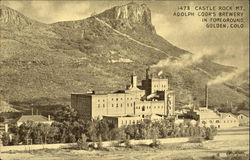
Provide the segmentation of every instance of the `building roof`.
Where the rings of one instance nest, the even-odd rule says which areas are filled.
[[[237,118],[234,114],[230,113],[221,113],[223,119],[230,115],[232,117]]]
[[[249,117],[249,111],[247,110],[241,110],[237,113],[240,114],[242,114],[248,117]]]
[[[22,115],[18,121],[16,122],[25,122],[30,121],[39,122],[48,121],[48,118],[41,115]]]
[[[136,115],[129,115],[123,114],[125,115],[105,115],[102,117],[110,117],[115,118],[128,117],[139,117]]]
[[[220,117],[220,115],[214,111],[210,109],[204,108],[200,108],[197,110],[194,111],[197,112],[197,113],[200,117],[200,119],[219,119]]]

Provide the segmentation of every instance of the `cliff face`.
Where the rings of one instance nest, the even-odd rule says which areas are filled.
[[[133,3],[133,2],[128,4],[120,6],[117,6],[105,11],[102,13],[97,15],[97,17],[104,20],[110,24],[116,29],[122,30],[126,30],[128,29],[133,30],[139,26],[143,26],[144,29],[148,30],[153,33],[155,33],[155,29],[151,21],[151,12],[149,8],[148,8],[146,4],[141,4]]]

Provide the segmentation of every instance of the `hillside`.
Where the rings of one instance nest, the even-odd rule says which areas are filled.
[[[101,13],[85,19],[74,21],[59,22],[52,24],[44,24],[33,20],[5,6],[1,6],[0,21],[0,41],[1,45],[0,66],[0,94],[3,99],[7,99],[13,103],[18,104],[24,103],[45,104],[57,103],[62,104],[69,103],[70,93],[75,92],[85,92],[90,89],[100,91],[114,91],[120,89],[124,89],[126,84],[129,84],[130,76],[133,71],[137,72],[139,81],[144,78],[146,68],[157,63],[161,60],[167,58],[177,59],[182,55],[188,52],[175,46],[157,34],[157,32],[151,22],[151,16],[150,9],[144,4],[131,3],[123,6],[117,6]],[[209,60],[205,60],[202,64],[190,66],[180,70],[165,68],[153,68],[151,71],[156,73],[164,69],[163,76],[167,76],[170,80],[170,85],[172,89],[176,90],[178,105],[189,103],[191,99],[195,98],[202,103],[204,86],[207,81],[223,72],[230,72],[234,68],[217,64]],[[221,84],[210,87],[210,99],[211,105],[219,106],[230,98],[235,104],[247,100],[247,96],[225,85]]]

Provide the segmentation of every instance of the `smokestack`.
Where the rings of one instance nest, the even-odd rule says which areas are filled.
[[[149,79],[149,72],[150,68],[148,67],[146,70],[146,80]]]
[[[48,117],[48,121],[52,120],[51,119],[49,114]]]
[[[208,85],[206,83],[205,88],[205,103],[207,110],[208,108]]]
[[[131,75],[131,80],[132,88],[136,88],[137,86],[137,76],[133,73],[132,77]]]

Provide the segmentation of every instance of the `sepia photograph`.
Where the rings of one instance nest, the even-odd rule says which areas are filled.
[[[249,0],[147,0],[143,1],[135,0],[11,0],[0,0],[0,160],[154,160],[158,159],[167,160],[249,160]]]

